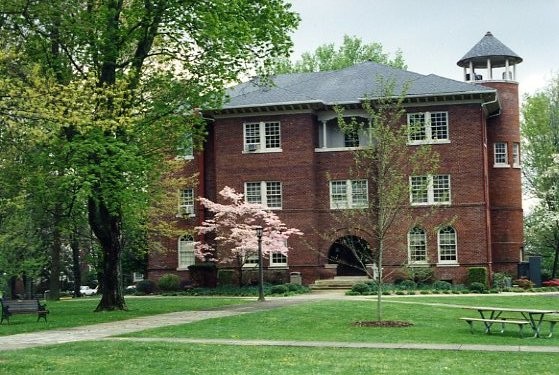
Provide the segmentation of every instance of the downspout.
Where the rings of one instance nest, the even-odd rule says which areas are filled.
[[[485,220],[487,243],[486,250],[489,284],[492,285],[493,264],[492,259],[492,241],[491,218],[491,210],[489,192],[489,168],[488,147],[487,124],[487,119],[500,115],[501,111],[500,107],[496,115],[486,116],[488,105],[498,102],[498,97],[496,93],[494,100],[482,103],[482,110],[480,114],[482,124],[484,124],[482,131],[483,155],[484,197],[486,205],[486,220]]]

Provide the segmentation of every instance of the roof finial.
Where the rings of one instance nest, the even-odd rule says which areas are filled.
[[[491,32],[489,31],[484,35],[487,36],[493,36]]]

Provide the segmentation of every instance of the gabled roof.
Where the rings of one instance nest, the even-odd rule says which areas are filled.
[[[223,107],[224,111],[236,109],[292,105],[313,104],[326,106],[356,104],[362,102],[365,98],[374,99],[383,96],[383,88],[388,84],[394,84],[394,95],[399,96],[403,92],[410,98],[441,96],[455,96],[477,94],[495,94],[495,90],[487,87],[471,83],[461,82],[441,77],[433,74],[424,75],[391,67],[373,62],[364,62],[347,68],[334,71],[307,73],[298,73],[278,75],[271,78],[272,84],[264,85],[255,80],[244,83],[229,89],[227,93],[229,100]]]
[[[487,32],[483,38],[465,55],[457,63],[458,66],[463,67],[467,67],[472,60],[475,68],[483,68],[487,66],[487,59],[490,58],[492,66],[497,67],[501,67],[505,66],[505,60],[508,59],[510,64],[516,64],[522,62],[522,58],[501,42],[497,38],[493,36],[491,32]]]

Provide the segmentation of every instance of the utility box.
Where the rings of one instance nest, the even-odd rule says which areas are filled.
[[[291,272],[290,275],[290,283],[293,284],[302,285],[302,277],[300,272]]]

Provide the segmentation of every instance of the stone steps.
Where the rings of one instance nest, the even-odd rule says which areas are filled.
[[[343,289],[350,289],[354,284],[368,281],[372,280],[365,276],[337,276],[332,279],[327,279],[317,280],[312,284],[308,286],[313,290],[320,290]]]

